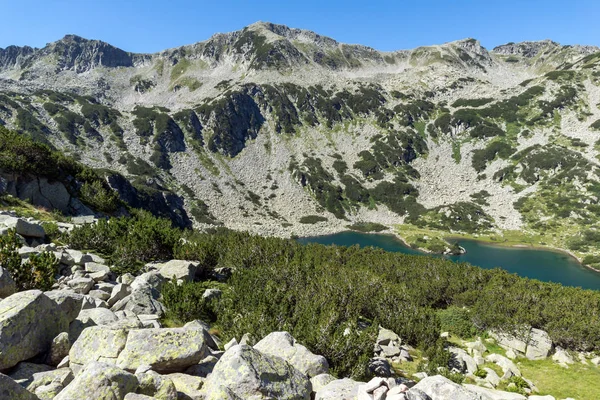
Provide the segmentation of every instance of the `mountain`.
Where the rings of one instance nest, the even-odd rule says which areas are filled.
[[[135,189],[172,195],[180,198],[178,212],[202,228],[216,224],[276,236],[325,234],[372,222],[396,228],[410,244],[433,251],[449,250],[438,241],[448,233],[482,237],[491,240],[543,244],[570,250],[591,265],[600,262],[600,177],[598,132],[600,128],[600,49],[592,46],[564,46],[551,41],[510,43],[487,50],[474,38],[409,50],[382,52],[365,46],[344,44],[309,31],[260,22],[235,32],[214,35],[206,41],[153,54],[132,54],[103,42],[70,35],[41,49],[11,46],[0,50],[0,124],[48,142],[87,165],[125,175]],[[108,180],[117,190],[121,184]]]

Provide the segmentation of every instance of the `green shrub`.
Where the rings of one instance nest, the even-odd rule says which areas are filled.
[[[76,228],[67,236],[66,241],[69,246],[76,249],[85,250],[94,249],[107,256],[110,262],[115,266],[114,271],[119,274],[127,272],[137,273],[145,262],[172,259],[174,247],[182,235],[182,231],[173,227],[170,221],[152,216],[148,211],[134,210],[132,218],[111,218],[107,220],[100,220],[95,224],[87,224]]]
[[[347,226],[349,229],[361,232],[380,232],[388,229],[388,227],[384,225],[378,223],[370,222],[360,222],[350,225]]]
[[[299,222],[303,224],[315,224],[321,222],[325,222],[329,220],[325,217],[320,216],[316,215],[307,215],[309,216],[304,216],[300,218]]]
[[[475,371],[474,375],[479,378],[484,379],[487,377],[487,371],[483,369],[479,369],[479,368]]]
[[[95,180],[90,183],[86,182],[83,184],[80,190],[80,200],[97,210],[103,212],[114,212],[118,207],[120,203],[118,195],[116,192],[109,188],[99,180]]]
[[[177,281],[174,277],[171,281],[163,285],[161,291],[161,299],[167,310],[164,318],[176,324],[182,325],[188,322],[198,319],[210,323],[215,322],[217,317],[216,311],[218,304],[218,300],[214,299],[207,299],[203,297],[204,291],[209,288],[214,288],[219,283],[211,282],[184,282],[177,285]]]
[[[449,307],[438,311],[437,314],[440,320],[442,330],[450,332],[463,338],[468,338],[476,336],[479,332],[472,322],[469,310],[454,306]]]
[[[15,231],[10,229],[7,235],[0,236],[0,265],[8,271],[15,282],[19,291],[25,290],[38,289],[44,291],[50,290],[54,282],[59,262],[52,252],[46,252],[31,255],[25,263],[21,263],[21,257],[18,252],[20,244]]]

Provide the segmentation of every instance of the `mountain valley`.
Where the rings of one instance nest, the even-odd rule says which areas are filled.
[[[487,51],[474,38],[406,51],[382,52],[364,46],[343,44],[312,32],[261,22],[235,32],[215,35],[206,41],[153,54],[132,54],[100,41],[70,35],[41,49],[13,46],[0,50],[0,124],[48,143],[89,166],[103,170],[108,183],[124,196],[123,183],[161,204],[169,217],[176,209],[178,225],[205,228],[220,226],[280,237],[326,234],[375,223],[398,233],[410,244],[436,253],[453,250],[439,242],[449,233],[499,242],[546,245],[568,250],[590,265],[600,265],[600,178],[598,133],[600,129],[600,48],[589,46],[563,46],[551,41],[511,43]]]

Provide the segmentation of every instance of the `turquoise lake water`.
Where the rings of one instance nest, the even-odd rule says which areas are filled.
[[[473,265],[488,269],[500,267],[510,272],[526,277],[540,280],[560,283],[564,285],[600,290],[600,273],[591,270],[579,264],[577,260],[563,252],[526,248],[512,248],[495,246],[480,242],[469,240],[458,240],[459,245],[466,249],[466,254],[455,256],[443,256],[454,261],[467,262]],[[352,246],[356,244],[362,247],[369,246],[377,247],[388,251],[427,256],[431,256],[408,247],[395,237],[390,235],[374,234],[368,234],[356,232],[343,232],[336,234],[298,239],[302,243],[318,243],[328,245]]]

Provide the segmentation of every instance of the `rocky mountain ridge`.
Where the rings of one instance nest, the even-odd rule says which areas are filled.
[[[8,47],[0,51],[0,124],[44,139],[92,167],[113,169],[142,186],[151,181],[185,197],[184,210],[200,227],[218,221],[228,227],[281,236],[336,232],[356,223],[373,222],[391,227],[402,223],[435,231],[476,234],[497,234],[517,229],[532,235],[553,232],[541,241],[582,255],[600,253],[597,243],[589,239],[596,230],[597,148],[595,134],[600,119],[599,64],[598,48],[587,46],[562,46],[549,41],[502,45],[488,52],[477,40],[469,39],[405,51],[381,52],[361,45],[347,45],[311,32],[268,23],[256,23],[239,31],[215,35],[206,41],[154,54],[131,54],[101,42],[69,36],[42,49]],[[423,248],[421,236],[408,241]],[[574,207],[574,201],[584,199],[585,208]]]

